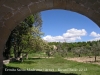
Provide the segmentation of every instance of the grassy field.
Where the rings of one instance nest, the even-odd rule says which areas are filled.
[[[78,75],[99,75],[100,73],[100,66],[95,64],[84,63],[78,62],[73,61],[64,59],[60,57],[55,57],[57,58],[30,58],[27,60],[23,60],[25,61],[21,63],[19,62],[14,62],[6,65],[9,66],[14,67],[18,67],[25,70],[30,71],[45,71],[56,72],[60,71],[60,73],[74,73]]]

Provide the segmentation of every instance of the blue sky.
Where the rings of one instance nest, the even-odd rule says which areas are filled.
[[[56,9],[52,10],[48,10],[44,11],[41,12],[42,22],[43,20],[42,29],[42,33],[43,31],[45,35],[42,38],[47,41],[50,42],[65,42],[63,41],[70,42],[85,41],[96,40],[100,39],[100,29],[93,21],[88,18],[87,17],[75,12],[65,10],[61,10]]]

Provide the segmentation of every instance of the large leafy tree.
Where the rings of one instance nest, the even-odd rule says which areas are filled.
[[[40,13],[36,13],[38,14],[31,15],[25,19],[23,20],[25,21],[23,21],[12,31],[10,36],[9,37],[8,41],[7,41],[4,53],[4,56],[7,60],[9,58],[11,49],[12,48],[15,58],[20,57],[21,53],[24,52],[28,52],[32,49],[31,48],[35,47],[34,48],[40,48],[40,46],[38,42],[40,42],[40,37],[42,34],[41,30],[42,22],[41,18]],[[36,49],[38,50],[40,49]]]

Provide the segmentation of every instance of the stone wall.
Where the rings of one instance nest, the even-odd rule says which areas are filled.
[[[4,49],[5,44],[11,32],[16,26],[17,24],[18,26],[18,23],[28,16],[37,12],[44,11],[44,10],[57,9],[61,9],[73,11],[84,15],[91,19],[93,21],[99,26],[100,26],[100,0],[0,0],[0,75],[2,75],[2,71],[1,73],[2,68],[2,64],[3,60],[2,53]]]

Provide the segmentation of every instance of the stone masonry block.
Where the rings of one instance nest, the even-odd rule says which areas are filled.
[[[0,17],[4,16],[9,12],[11,12],[11,10],[3,6],[1,6],[0,9]]]
[[[66,9],[67,4],[67,0],[54,0],[54,8],[62,9]]]
[[[21,15],[21,17],[25,17],[25,18],[29,16],[31,13],[32,15],[31,11],[28,6],[23,6],[19,11]]]
[[[10,30],[12,31],[19,23],[25,19],[26,15],[23,16],[23,12],[22,14],[19,10],[16,14],[13,15],[15,16],[13,16],[9,19],[6,21],[5,21],[4,25]]]
[[[95,9],[95,10],[100,8],[100,3],[97,2],[93,4],[91,8]],[[99,11],[100,13],[100,10]]]
[[[13,13],[9,12],[6,14],[5,14],[3,18],[6,20],[13,16]]]
[[[27,6],[32,3],[39,2],[41,0],[20,0],[17,2],[24,6]]]
[[[5,7],[11,10],[15,10],[21,7],[23,5],[18,2],[19,0],[9,0],[11,1],[7,0],[2,4],[5,6]],[[27,0],[24,0],[23,3],[26,1]],[[20,0],[21,1],[23,0]]]
[[[31,12],[31,13],[35,13],[39,11],[38,8],[38,3],[31,3],[29,6],[29,8]]]
[[[47,9],[53,8],[53,1],[55,0],[45,0],[44,4],[46,5]]]

